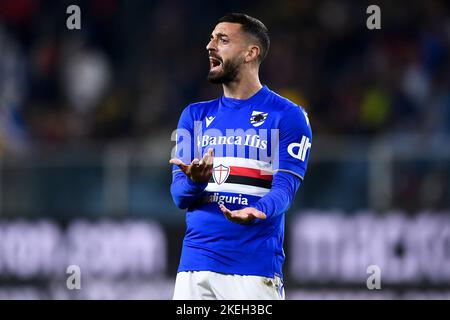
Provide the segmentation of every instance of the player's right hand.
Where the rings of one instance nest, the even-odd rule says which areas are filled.
[[[214,154],[214,149],[210,148],[205,154],[201,160],[199,160],[196,158],[188,165],[183,163],[182,160],[176,158],[170,159],[169,163],[176,165],[193,181],[197,183],[204,183],[209,181],[212,175],[213,160]]]

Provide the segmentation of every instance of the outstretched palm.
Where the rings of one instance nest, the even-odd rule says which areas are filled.
[[[241,223],[239,224],[247,223],[251,221],[256,218],[262,219],[266,219],[266,215],[262,212],[256,209],[257,208],[248,207],[238,210],[231,211],[222,204],[219,205],[219,206],[222,212],[225,216],[226,218],[235,223]]]

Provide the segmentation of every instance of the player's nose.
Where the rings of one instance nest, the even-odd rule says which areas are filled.
[[[206,50],[209,52],[217,49],[214,39],[211,39],[206,46]]]

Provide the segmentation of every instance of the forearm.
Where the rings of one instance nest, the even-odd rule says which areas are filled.
[[[173,179],[170,190],[173,199],[175,204],[181,209],[185,209],[189,207],[193,202],[199,198],[206,187],[208,183],[195,183],[182,172],[182,171],[173,173]]]
[[[274,176],[272,183],[272,187],[270,192],[259,200],[256,203],[253,207],[265,213],[268,219],[276,217],[281,214],[285,213],[291,206],[301,183],[301,179],[298,177],[286,172],[277,172]]]

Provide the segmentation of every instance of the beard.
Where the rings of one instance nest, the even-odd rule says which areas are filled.
[[[240,62],[236,60],[229,60],[227,61],[222,63],[222,69],[219,71],[215,71],[213,72],[210,70],[207,77],[208,81],[214,84],[226,84],[235,81],[238,76],[240,68]]]

